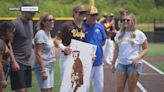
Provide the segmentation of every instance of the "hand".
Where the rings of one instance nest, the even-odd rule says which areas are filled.
[[[96,55],[93,55],[92,59],[93,63],[96,59]]]
[[[72,49],[70,47],[66,47],[64,50],[65,53],[69,55],[70,53],[71,55]]]
[[[115,65],[112,64],[112,70],[111,68],[113,74],[114,73],[115,73],[116,70]]]
[[[17,71],[21,69],[20,68],[19,64],[15,61],[16,62],[13,62],[11,66],[12,66],[13,71]]]
[[[42,75],[41,75],[43,80],[47,80],[48,74],[47,76],[47,71],[43,70],[45,71],[42,71]]]
[[[5,79],[1,81],[1,88],[6,88],[7,86],[7,81]]]
[[[136,58],[132,60],[134,61],[132,63],[136,68],[138,66],[139,62],[140,59]]]
[[[112,65],[112,70],[111,68],[113,74],[114,73],[115,73],[116,70],[115,63],[114,61],[111,61]]]

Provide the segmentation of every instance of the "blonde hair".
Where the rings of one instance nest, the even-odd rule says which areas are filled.
[[[36,23],[37,29],[38,30],[40,30],[45,28],[44,24],[42,23],[46,22],[49,15],[53,15],[51,13],[47,12],[46,12],[41,15],[43,16],[40,16],[40,18],[37,24]]]
[[[135,31],[136,29],[135,23],[136,25],[136,20],[134,14],[130,13],[132,14],[129,14],[126,16],[130,17],[132,25],[131,28],[132,34],[131,35],[131,39],[135,39],[136,37]],[[120,29],[121,34],[118,36],[119,43],[122,42],[123,38],[123,37],[125,33],[126,28],[122,26]]]

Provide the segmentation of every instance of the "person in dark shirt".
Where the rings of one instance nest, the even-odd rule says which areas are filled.
[[[73,39],[74,39],[82,41],[85,35],[83,27],[83,21],[86,14],[86,11],[85,11],[83,6],[81,5],[79,5],[73,8],[73,18],[75,18],[71,21],[68,21],[62,24],[61,29],[58,33],[56,37],[55,38],[54,42],[56,46],[60,48],[62,52],[60,56],[61,65],[60,69],[61,67],[61,79],[63,79],[63,76],[65,71],[66,63],[66,59],[67,59],[69,54],[71,54],[71,50],[72,51],[70,47],[69,46],[72,38]]]

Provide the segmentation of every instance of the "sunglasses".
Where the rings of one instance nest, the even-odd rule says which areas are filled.
[[[75,12],[80,14],[78,15],[86,15],[86,11],[77,11]]]
[[[129,22],[131,20],[129,19],[122,19],[122,22]]]
[[[54,21],[53,17],[52,19],[48,19],[46,20],[51,22]]]
[[[98,16],[98,14],[87,14],[94,17]]]
[[[37,12],[32,12],[28,11],[26,12],[32,15],[35,15],[36,13]]]

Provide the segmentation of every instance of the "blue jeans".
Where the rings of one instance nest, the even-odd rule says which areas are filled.
[[[43,80],[42,77],[42,71],[40,67],[36,68],[35,67],[35,71],[34,69],[37,78],[40,89],[44,89],[53,88],[54,86],[54,62],[51,63],[47,65],[46,66],[45,68],[48,76],[47,79],[48,80]]]
[[[122,73],[129,74],[133,74],[136,70],[138,73],[139,74],[143,73],[142,72],[142,63],[139,63],[137,67],[136,67],[132,64],[125,65],[118,63],[117,67],[116,68],[117,71]]]

